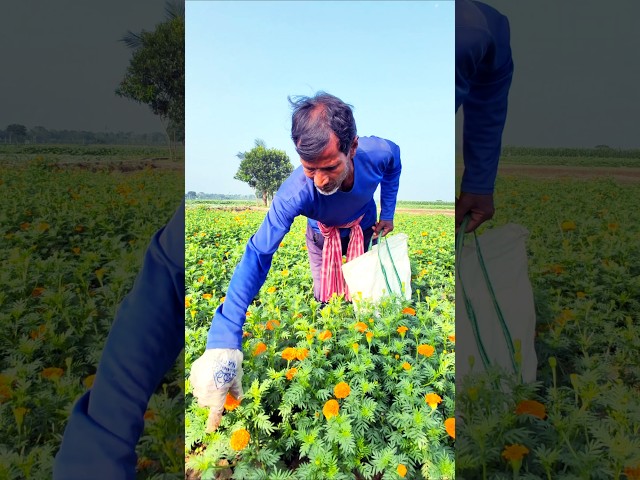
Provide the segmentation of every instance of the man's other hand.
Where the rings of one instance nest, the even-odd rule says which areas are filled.
[[[201,407],[211,407],[206,428],[207,433],[215,431],[220,423],[227,395],[228,392],[238,400],[243,397],[242,382],[242,369],[243,353],[236,349],[207,349],[192,365],[189,380],[193,388],[193,393]]]
[[[481,224],[493,217],[495,210],[493,200],[493,194],[474,194],[462,192],[459,198],[456,199],[455,210],[456,234],[457,234],[460,226],[466,214],[470,214],[470,220],[467,226],[465,234],[471,232],[478,228]]]
[[[372,238],[376,240],[381,233],[382,238],[395,229],[392,220],[380,220],[374,225],[373,230],[374,228],[374,233]]]

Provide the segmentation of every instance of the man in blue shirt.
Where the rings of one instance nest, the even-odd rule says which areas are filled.
[[[509,24],[507,18],[495,9],[483,3],[469,0],[456,0],[456,46],[455,50],[456,84],[456,112],[461,105],[464,113],[463,138],[463,156],[465,168],[461,184],[461,193],[456,202],[456,232],[466,214],[471,216],[466,232],[473,231],[481,224],[492,217],[494,213],[493,194],[500,153],[502,134],[506,120],[508,95],[513,73],[513,62],[511,57]]]
[[[307,242],[316,298],[325,302],[332,292],[323,287],[327,273],[322,265],[325,236],[338,235],[336,227],[351,226],[338,231],[341,238],[341,254],[345,254],[349,243],[348,236],[358,242],[362,242],[362,251],[366,250],[370,238],[388,234],[392,229],[401,167],[399,147],[391,141],[376,137],[358,137],[351,107],[334,96],[322,92],[311,98],[304,97],[293,103],[292,136],[301,164],[280,187],[261,226],[248,242],[245,252],[232,277],[224,302],[216,310],[209,333],[205,352],[192,366],[190,380],[199,405],[211,407],[207,430],[217,429],[228,390],[237,397],[242,395],[242,332],[246,311],[266,279],[274,253],[298,214],[308,217]],[[379,184],[381,188],[381,214],[377,222],[377,210],[373,196]],[[352,232],[360,227],[362,231],[359,237]]]

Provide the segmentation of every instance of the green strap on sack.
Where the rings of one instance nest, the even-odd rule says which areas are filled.
[[[378,254],[379,262],[387,288],[389,295],[391,295],[393,291],[391,287],[385,267],[382,261],[380,252],[382,243],[384,241],[395,275],[396,279],[398,283],[400,292],[403,293],[402,282],[396,267],[389,247],[388,242],[385,237],[383,237],[378,244],[377,252]],[[373,243],[373,235],[370,240],[367,252],[371,250]]]
[[[464,242],[464,237],[466,228],[471,217],[467,215],[463,220],[456,239],[456,271],[460,284],[464,300],[467,313],[470,320],[479,352],[486,370],[491,364],[485,348],[480,333],[474,309],[471,302],[466,293],[460,272],[460,262],[462,249]],[[476,232],[473,233],[478,260],[498,318],[508,349],[513,370],[519,377],[522,382],[521,373],[517,367],[517,363],[515,357],[515,351],[511,335],[499,305],[488,274],[483,258]]]

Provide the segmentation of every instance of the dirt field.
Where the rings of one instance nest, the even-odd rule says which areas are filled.
[[[499,166],[499,175],[506,176],[524,176],[532,178],[560,178],[564,177],[578,179],[587,179],[604,178],[609,177],[622,184],[636,183],[640,182],[640,168],[622,167],[593,167],[571,166],[551,166],[503,164]],[[461,175],[463,170],[459,165],[456,169],[456,175]]]

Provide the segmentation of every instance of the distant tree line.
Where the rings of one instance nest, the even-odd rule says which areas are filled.
[[[144,133],[122,132],[98,132],[71,130],[50,130],[40,126],[29,128],[20,124],[10,124],[4,130],[0,129],[0,143],[9,144],[50,144],[115,145],[148,145],[167,146],[167,134],[160,132]]]
[[[232,200],[251,201],[255,201],[258,197],[253,195],[237,194],[224,194],[208,193],[200,192],[190,191],[185,194],[185,199],[190,200]]]

